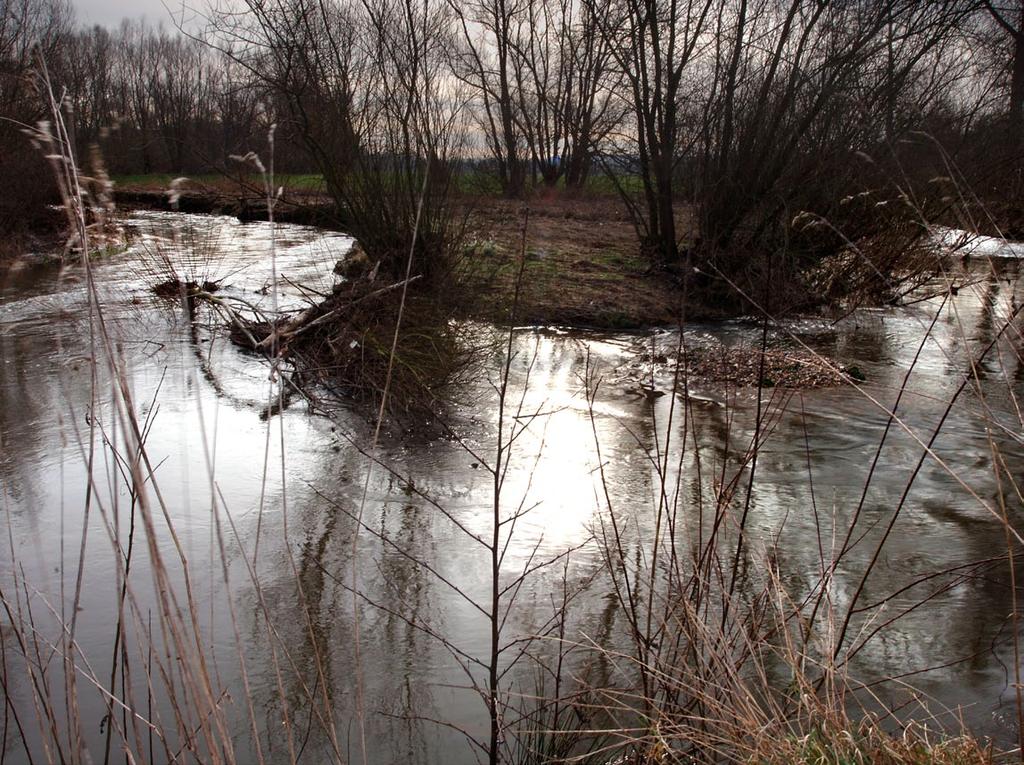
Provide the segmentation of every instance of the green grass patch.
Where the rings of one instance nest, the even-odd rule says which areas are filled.
[[[149,174],[129,174],[115,175],[110,177],[118,187],[143,187],[153,189],[168,189],[176,178],[185,177],[189,184],[196,186],[234,186],[242,181],[249,186],[261,187],[263,180],[257,175],[234,176],[212,173],[203,173],[179,176],[175,174],[163,173],[153,173]],[[323,176],[319,174],[277,174],[275,178],[275,184],[290,189],[308,191],[314,191],[322,189],[324,185]]]
[[[599,172],[590,175],[585,182],[583,191],[598,196],[613,196],[620,193],[619,188],[631,195],[640,195],[644,189],[641,177],[637,174],[617,174],[614,179],[603,172]]]

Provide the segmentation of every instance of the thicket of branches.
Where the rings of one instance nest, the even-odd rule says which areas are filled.
[[[228,156],[263,147],[269,126],[276,125],[275,164],[279,171],[320,173],[341,214],[374,258],[393,271],[418,212],[422,261],[442,273],[460,232],[451,201],[463,175],[487,179],[506,196],[521,198],[540,186],[583,190],[597,174],[607,174],[632,212],[640,247],[656,264],[678,267],[693,256],[732,278],[784,249],[792,265],[836,251],[843,237],[805,236],[791,221],[803,211],[828,220],[851,239],[889,227],[893,218],[843,200],[866,191],[912,200],[904,218],[931,206],[942,215],[942,189],[928,183],[957,163],[987,202],[1014,199],[1019,186],[1022,115],[1024,111],[1024,4],[986,0],[861,0],[840,3],[823,0],[452,0],[248,0],[239,8],[208,7],[201,23],[170,31],[127,21],[118,29],[76,29],[67,7],[56,0],[19,0],[4,4],[0,35],[5,113],[18,122],[31,122],[39,115],[29,78],[29,46],[40,41],[57,83],[69,93],[79,155],[98,142],[112,173],[191,173],[230,166]],[[18,129],[5,121],[3,146],[18,147]],[[695,226],[679,224],[683,208],[694,211]],[[1003,223],[1020,223],[1010,203]]]
[[[52,57],[66,45],[70,19],[69,7],[60,0],[6,0],[0,7],[0,131],[0,174],[9,182],[19,178],[19,194],[0,193],[0,232],[10,232],[46,222],[46,203],[56,200],[56,191],[43,158],[28,150],[29,142],[21,132],[22,125],[35,123],[46,115],[45,105],[31,87],[30,74],[34,65],[33,52],[34,45],[43,56]],[[30,178],[39,178],[36,182],[20,183]]]

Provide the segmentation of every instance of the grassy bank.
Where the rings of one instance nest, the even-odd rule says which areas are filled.
[[[569,195],[558,189],[540,191],[527,201],[502,200],[492,182],[486,185],[471,175],[460,180],[459,205],[465,218],[465,245],[456,272],[462,289],[471,294],[474,317],[501,322],[508,318],[508,298],[516,272],[525,212],[528,211],[526,276],[517,311],[517,321],[524,324],[551,324],[603,329],[633,329],[677,323],[682,297],[677,281],[653,269],[639,253],[636,232],[623,203],[613,189],[595,179],[586,193]],[[192,178],[181,186],[186,196],[183,211],[239,213],[238,198],[247,195],[253,208],[258,208],[262,191],[257,178],[234,179],[206,174]],[[322,177],[315,175],[283,175],[277,180],[284,190],[284,203],[277,211],[277,219],[292,222],[310,222],[316,218],[306,212],[319,214],[322,222],[329,222],[329,200],[322,193]],[[166,205],[164,194],[175,179],[168,175],[115,177],[122,207]],[[724,315],[720,308],[691,299],[688,303],[689,318],[714,318]],[[678,213],[682,227],[689,222],[689,209],[681,207]],[[344,222],[334,222],[335,226],[344,229]]]
[[[638,251],[636,233],[624,207],[617,197],[574,198],[557,195],[521,203],[498,199],[476,199],[469,209],[466,257],[461,274],[467,289],[478,291],[477,309],[482,317],[501,322],[508,318],[507,298],[512,294],[525,227],[526,250],[523,280],[515,321],[524,324],[545,324],[607,329],[633,329],[677,323],[683,298],[677,282],[652,268]],[[699,312],[702,316],[714,315],[713,307],[703,306]]]

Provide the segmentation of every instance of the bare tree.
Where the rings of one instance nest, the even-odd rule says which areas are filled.
[[[564,168],[566,186],[579,188],[583,186],[590,172],[594,155],[611,132],[619,128],[626,116],[627,110],[616,93],[621,83],[621,76],[615,69],[611,49],[600,27],[601,19],[594,14],[595,7],[587,2],[577,6],[575,23],[571,28],[568,38],[571,76],[563,107],[567,136],[566,143],[569,148],[561,164]]]
[[[632,107],[635,126],[624,147],[615,147],[616,154],[625,156],[635,167],[642,186],[642,200],[631,207],[643,250],[655,263],[668,264],[678,261],[679,249],[675,217],[677,168],[692,142],[681,130],[683,109],[694,96],[693,82],[686,76],[695,65],[704,48],[710,44],[709,35],[719,0],[689,0],[663,5],[645,0],[625,0],[605,4],[602,0],[587,0],[624,78],[625,97]],[[620,185],[629,200],[628,190]]]
[[[1020,0],[998,3],[991,0],[983,0],[985,8],[998,25],[1010,37],[1012,49],[1010,68],[1010,91],[1007,111],[1009,119],[1009,128],[1014,141],[1019,141],[1024,124],[1024,1]]]
[[[590,6],[571,0],[528,0],[512,42],[515,85],[518,106],[515,113],[528,146],[533,166],[546,186],[553,186],[564,177],[567,187],[580,187],[586,179],[595,147],[622,119],[621,101],[612,95],[615,84],[609,45],[599,32]]]
[[[190,142],[193,138],[194,129],[202,114],[210,111],[212,73],[201,44],[185,37],[168,35],[161,28],[155,38],[156,56],[160,63],[151,82],[151,92],[154,122],[163,140],[172,172],[179,173],[185,172]]]
[[[24,227],[35,218],[46,215],[45,203],[54,200],[56,191],[49,179],[43,160],[30,150],[29,142],[22,132],[24,126],[33,125],[47,114],[45,105],[32,84],[33,60],[32,55],[33,47],[38,46],[39,53],[51,60],[56,60],[71,28],[71,9],[65,0],[5,0],[0,6],[0,123],[0,174],[7,179],[19,178],[19,193],[0,194],[0,231]]]
[[[266,135],[261,89],[254,87],[249,75],[229,58],[217,54],[201,42],[146,25],[145,21],[126,21],[113,31],[97,26],[67,33],[50,67],[55,81],[66,94],[65,104],[78,156],[86,157],[92,145],[99,145],[105,163],[112,172],[131,173],[171,172],[179,174],[224,167],[228,155],[248,151],[256,134]]]
[[[463,98],[446,78],[451,41],[449,9],[438,0],[393,0],[382,3],[316,0],[246,0],[246,13],[212,9],[207,41],[236,65],[250,73],[267,94],[286,130],[299,137],[334,199],[339,217],[386,274],[397,276],[404,271],[404,257],[418,218],[417,271],[426,278],[441,277],[462,230],[449,202],[452,170],[461,151]]]
[[[527,149],[517,113],[519,104],[516,94],[515,47],[518,28],[527,22],[530,7],[529,0],[474,0],[468,3],[448,0],[461,31],[461,45],[454,62],[455,75],[479,94],[480,125],[489,152],[496,164],[502,191],[508,197],[522,197],[526,184],[526,170],[524,159]]]
[[[114,38],[106,28],[96,26],[68,36],[57,63],[60,68],[61,81],[68,94],[67,107],[73,111],[73,122],[76,140],[83,146],[96,142],[104,128],[111,125],[116,111],[115,96],[113,89],[113,69],[116,55]]]
[[[751,265],[750,254],[781,251],[793,215],[803,210],[839,215],[839,200],[856,189],[867,155],[883,160],[893,154],[897,141],[921,124],[922,115],[957,73],[938,58],[970,8],[964,2],[921,3],[904,0],[882,0],[845,4],[825,2],[741,0],[719,19],[714,67],[719,83],[708,95],[697,191],[702,254],[731,276]],[[900,169],[890,163],[887,170],[895,177]],[[877,182],[887,182],[883,171]]]

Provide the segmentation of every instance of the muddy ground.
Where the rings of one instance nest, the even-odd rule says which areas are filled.
[[[469,283],[482,292],[482,310],[488,318],[505,322],[512,314],[509,298],[513,293],[525,234],[525,261],[519,301],[513,319],[518,324],[554,324],[605,329],[633,329],[676,324],[680,320],[683,294],[676,278],[651,268],[649,262],[640,256],[637,233],[625,207],[618,198],[571,198],[554,196],[522,202],[490,199],[471,205],[467,241]],[[705,318],[716,313],[703,305],[699,313]],[[685,225],[687,212],[679,210],[680,221]],[[689,318],[697,318],[691,309]]]

